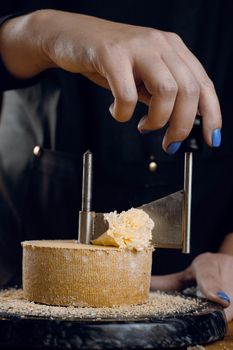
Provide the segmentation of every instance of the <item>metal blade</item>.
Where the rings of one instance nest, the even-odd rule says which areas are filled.
[[[105,221],[103,213],[95,213],[94,219],[93,221],[93,225],[92,240],[97,238],[102,234],[108,230],[109,226],[107,221]]]
[[[180,191],[144,205],[140,206],[139,209],[143,209],[151,218],[154,222],[155,226],[152,232],[152,242],[155,247],[162,248],[173,248],[178,249],[182,247],[182,213],[183,195],[183,191]],[[104,219],[104,213],[95,213],[94,224],[93,230],[92,239],[99,237],[102,233],[106,232],[108,228],[108,223]]]
[[[139,209],[143,209],[150,217],[154,222],[154,228],[152,232],[152,242],[155,247],[162,248],[173,248],[178,249],[182,248],[182,215],[183,195],[183,191],[179,191],[162,198],[150,203],[142,205]]]

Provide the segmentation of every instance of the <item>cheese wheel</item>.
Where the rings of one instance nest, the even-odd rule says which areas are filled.
[[[147,302],[149,296],[149,292],[152,258],[152,248],[146,248],[141,251],[133,251],[114,247],[98,246],[81,244],[76,241],[50,240],[42,240],[40,241],[28,241],[22,242],[23,250],[23,288],[25,298],[32,301],[50,305],[71,306],[109,307],[114,306],[141,304]]]

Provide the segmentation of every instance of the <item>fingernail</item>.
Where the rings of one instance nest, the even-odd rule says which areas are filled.
[[[217,129],[215,129],[212,133],[212,146],[215,147],[219,147],[221,143],[221,129],[219,128]]]
[[[175,154],[178,150],[180,147],[182,142],[173,142],[175,143],[171,143],[167,148],[166,152],[170,154]]]
[[[138,129],[141,134],[148,134],[152,131],[149,130],[146,130]]]
[[[113,114],[114,103],[112,103],[109,108],[109,110],[111,114],[112,116]]]
[[[231,301],[230,297],[225,293],[226,292],[221,291],[217,293],[218,297],[223,300],[228,302],[229,304]]]

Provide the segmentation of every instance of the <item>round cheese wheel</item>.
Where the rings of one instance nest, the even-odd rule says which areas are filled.
[[[147,248],[141,251],[133,251],[114,247],[98,246],[81,244],[76,241],[54,240],[42,240],[40,241],[26,241],[22,243],[23,249],[23,286],[25,298],[31,301],[52,305],[68,306],[69,305],[78,306],[107,307],[125,305],[141,304],[147,302],[149,296],[149,292],[152,258],[152,248]]]

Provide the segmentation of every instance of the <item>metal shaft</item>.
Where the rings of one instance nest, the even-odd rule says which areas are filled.
[[[91,209],[92,189],[92,154],[90,151],[86,151],[83,156],[83,169],[82,188],[82,211],[90,211]]]
[[[83,168],[82,191],[82,205],[81,210],[79,214],[79,243],[89,244],[91,237],[93,225],[93,214],[91,211],[92,188],[92,167],[93,169],[92,162],[92,154],[89,150],[83,154]]]
[[[182,252],[185,253],[190,253],[190,249],[191,229],[191,207],[192,185],[192,172],[193,160],[193,156],[192,152],[186,152],[185,154],[184,169],[184,198],[183,203],[182,224],[182,236],[183,240],[182,245]]]

